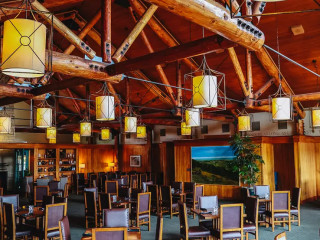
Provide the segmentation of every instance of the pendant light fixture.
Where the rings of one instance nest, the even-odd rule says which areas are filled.
[[[13,121],[11,116],[7,113],[6,109],[4,106],[3,111],[0,112],[0,134],[9,134],[13,133],[14,130],[12,122]]]
[[[251,118],[249,114],[244,110],[239,114],[238,119],[238,131],[251,131]]]
[[[41,128],[47,128],[52,127],[53,117],[52,111],[52,107],[44,100],[36,109],[36,127]]]
[[[91,137],[92,133],[92,123],[86,119],[84,119],[84,120],[80,122],[80,136],[83,137]]]
[[[51,138],[53,139],[49,139],[49,143],[52,144],[56,144],[56,138]]]
[[[102,128],[101,131],[101,140],[110,140],[110,129],[108,128]]]
[[[44,76],[46,70],[51,72],[52,64],[52,45],[49,40],[49,48],[46,57],[47,31],[49,35],[53,34],[52,27],[48,32],[46,26],[42,23],[35,20],[34,13],[39,12],[31,8],[30,0],[25,0],[21,6],[25,5],[25,8],[17,8],[20,10],[18,15],[10,19],[5,13],[8,9],[4,6],[1,6],[1,11],[7,18],[3,26],[2,59],[1,66],[2,73],[13,77],[30,78],[36,78]],[[53,18],[52,14],[48,12],[46,14],[48,18]],[[22,18],[19,15],[23,15],[24,12],[26,17]],[[52,36],[47,36],[51,39],[52,39]],[[33,19],[28,19],[29,17]]]
[[[189,127],[195,127],[200,126],[200,118],[201,120],[200,114],[200,110],[195,108],[190,108],[186,109],[185,113],[186,125]]]
[[[125,121],[124,119],[125,123],[124,121],[125,124],[124,129],[125,133],[136,133],[137,131],[137,117],[131,116],[125,116]]]
[[[81,139],[80,133],[76,132],[74,132],[73,135],[73,143],[80,143]]]
[[[147,130],[145,125],[141,125],[137,127],[137,136],[135,136],[139,139],[143,139],[147,137]]]
[[[192,128],[188,126],[187,126],[186,122],[181,122],[181,135],[186,136],[190,136],[192,132]]]
[[[102,96],[98,96],[95,98],[96,108],[96,120],[101,121],[110,121],[115,120],[115,106],[116,108],[115,102],[115,98],[111,92],[109,92],[108,87],[106,82],[105,82],[102,87],[96,94],[101,94],[102,92]]]
[[[55,139],[56,137],[56,131],[57,133],[56,127],[48,127],[50,128],[46,128],[46,135],[47,139]]]
[[[313,128],[318,127],[316,128],[320,127],[320,111],[319,104],[320,102],[318,101],[315,107],[311,108],[311,123]],[[318,76],[318,69],[317,60],[313,60],[312,63],[314,64],[315,70]],[[317,89],[318,93],[320,91],[319,78],[317,75],[316,80],[317,85]]]

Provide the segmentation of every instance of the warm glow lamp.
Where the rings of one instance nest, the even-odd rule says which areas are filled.
[[[289,97],[279,97],[275,98],[272,98],[272,119],[275,120],[291,120],[292,114],[291,98]]]
[[[130,117],[126,116],[125,119],[125,132],[128,133],[136,133],[137,131],[137,118],[135,117]]]
[[[244,116],[239,116],[238,119],[238,130],[241,131],[251,131],[251,120],[249,115],[242,115]]]
[[[80,163],[79,166],[80,169],[85,169],[85,164],[84,163]]]
[[[101,139],[104,140],[109,140],[110,138],[110,129],[108,128],[105,128],[101,129]]]
[[[315,127],[320,127],[320,109],[312,109],[312,126]]]
[[[0,133],[3,134],[7,134],[11,133],[12,122],[10,117],[0,117]]]
[[[36,125],[39,128],[47,128],[52,126],[52,109],[50,108],[37,108]]]
[[[200,126],[200,113],[199,109],[191,108],[190,108],[185,111],[185,113],[186,125],[190,127],[195,127]]]
[[[140,126],[138,126],[137,129],[137,138],[142,139],[147,137],[147,135],[146,126],[142,125]]]
[[[217,105],[218,100],[217,91],[217,78],[216,76],[208,75],[203,75],[199,76],[193,77],[193,106],[196,108],[212,107],[216,107]]]
[[[80,139],[81,139],[80,133],[73,133],[73,143],[80,143]]]
[[[54,139],[49,139],[49,143],[52,144],[56,144],[56,138],[52,138]]]
[[[92,126],[91,122],[85,121],[81,122],[80,123],[80,136],[84,137],[88,137],[91,136],[92,132],[91,134],[92,130]]]
[[[189,128],[186,123],[187,122],[181,122],[181,135],[188,136],[186,135],[191,135],[192,130],[190,126]]]
[[[112,96],[98,96],[100,97],[96,97],[96,120],[101,121],[110,121],[115,119],[115,112],[114,97]]]
[[[33,20],[16,18],[17,19],[11,19],[4,22],[3,34],[2,57],[2,63],[1,68],[3,73],[14,77],[31,78],[42,77],[45,73],[45,58],[46,54],[45,50],[46,46],[46,28],[44,24]]]
[[[46,129],[46,135],[47,139],[55,139],[56,137],[56,130],[57,132],[56,127],[50,127]]]

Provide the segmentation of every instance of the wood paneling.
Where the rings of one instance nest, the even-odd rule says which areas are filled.
[[[260,184],[267,185],[269,185],[271,191],[275,189],[274,178],[274,152],[273,144],[269,143],[262,143],[261,146],[261,155],[264,161],[264,164],[261,164],[261,179]]]
[[[141,172],[150,172],[151,170],[150,157],[149,153],[150,149],[149,145],[144,144],[146,145],[122,145],[121,150],[121,155],[120,159],[121,163],[120,170],[126,172],[134,171]],[[130,167],[130,156],[132,155],[137,155],[141,156],[141,167]]]
[[[179,145],[174,148],[175,161],[174,166],[175,164],[175,181],[191,182],[191,148],[192,147],[188,146]]]

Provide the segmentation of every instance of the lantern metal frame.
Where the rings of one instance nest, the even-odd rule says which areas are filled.
[[[85,117],[84,119],[79,122],[79,126],[80,132],[79,130],[80,134],[80,137],[92,137],[93,130],[92,132],[93,128],[93,122],[88,119],[90,118]],[[90,136],[82,136],[81,133],[81,123],[90,123],[91,125],[91,127]],[[89,131],[88,129],[87,131]]]
[[[81,137],[80,132],[73,132],[72,138],[72,142],[76,144],[82,143],[81,142]],[[74,142],[74,134],[79,134],[79,142]]]
[[[317,104],[317,106],[309,108],[310,112],[310,120],[309,118],[310,123],[310,127],[313,129],[318,129],[320,128],[320,124],[319,126],[314,126],[313,123],[313,118],[314,120],[313,115],[313,111],[316,110],[320,111],[320,108]]]
[[[181,136],[192,136],[192,127],[185,125],[187,126],[183,127],[182,128],[182,123],[185,123],[186,124],[186,122],[183,118],[180,122],[180,126],[181,132],[180,130]],[[190,134],[182,134],[183,130],[184,129],[187,128],[189,129],[190,127]]]
[[[249,114],[246,110],[246,109],[241,110],[243,111],[237,111],[239,112],[237,116],[237,120],[238,130],[240,132],[251,132],[252,130],[253,114]],[[250,130],[246,130],[244,131],[245,130],[240,131],[239,128],[239,123],[238,118],[242,116],[249,116],[250,118]]]
[[[194,109],[199,111],[200,119],[200,125],[198,126],[189,126],[192,127],[199,127],[203,126],[203,109],[201,108],[184,107],[183,107],[182,108],[182,121],[180,122],[187,122],[186,110],[187,111],[189,109]]]
[[[107,127],[104,127],[100,129],[101,131],[100,130],[101,141],[108,142],[112,140],[112,133],[111,128]],[[109,131],[109,138],[107,139],[103,139],[102,136],[102,130],[105,130],[103,129],[108,129]]]
[[[0,133],[2,135],[15,135],[15,128],[14,119],[13,110],[11,115],[7,111],[7,107],[1,107],[0,110],[0,117],[7,117],[11,119],[11,125],[10,129],[6,129],[8,130],[8,133]]]
[[[15,10],[19,11],[15,18],[16,18],[23,12],[25,12],[25,19],[28,19],[28,15],[31,15],[33,18],[33,20],[40,23],[40,26],[44,24],[37,20],[34,14],[41,13],[45,13],[48,19],[50,19],[50,25],[48,29],[47,27],[47,34],[46,32],[47,38],[46,50],[48,54],[47,54],[46,58],[48,63],[42,62],[38,55],[35,52],[30,45],[28,45],[34,54],[44,67],[44,75],[48,74],[52,74],[52,62],[53,44],[54,46],[53,39],[53,19],[54,15],[50,12],[39,11],[39,10],[33,8],[31,2],[30,4],[30,0],[23,0],[20,6],[18,7],[13,7],[2,5],[0,7],[0,11],[4,16],[5,17],[4,21],[9,20],[10,22],[17,31],[21,37],[27,37],[30,43],[30,37],[41,27],[39,27],[29,36],[22,36],[21,34],[16,27],[12,22],[10,17],[6,14],[6,11],[10,11]],[[17,51],[21,46],[23,46],[22,42],[20,40],[20,45],[7,59],[3,60],[0,64],[0,68],[1,68],[3,64],[9,60]],[[18,72],[21,73],[27,73],[25,72]],[[2,45],[1,47],[1,52],[2,50]],[[25,5],[25,7],[21,6]]]
[[[146,125],[142,123],[138,123],[137,126],[136,138],[139,139],[146,139],[148,135],[147,125]],[[146,129],[146,136],[144,137],[138,137],[138,131],[139,127],[145,127]]]
[[[52,111],[51,121],[51,125],[48,127],[56,127],[56,108],[50,105],[46,100],[46,99],[42,101],[41,102],[41,103],[36,106],[33,107],[33,111],[35,116],[34,119],[34,127],[35,125],[38,129],[37,124],[38,121],[37,116],[37,109],[40,108],[50,108]],[[43,129],[42,127],[41,129]]]

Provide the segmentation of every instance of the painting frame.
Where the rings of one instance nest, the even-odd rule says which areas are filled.
[[[141,155],[131,155],[130,158],[130,167],[141,167]]]

